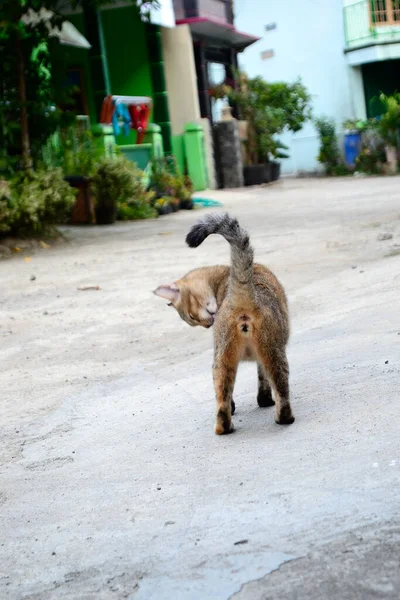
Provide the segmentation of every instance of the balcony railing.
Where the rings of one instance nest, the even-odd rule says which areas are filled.
[[[345,39],[347,49],[388,42],[400,42],[400,0],[344,0],[345,4],[344,9],[344,17]]]

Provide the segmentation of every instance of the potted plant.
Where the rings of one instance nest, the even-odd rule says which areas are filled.
[[[169,199],[168,197],[157,198],[154,204],[154,206],[160,216],[163,215],[170,214],[172,211],[172,207],[170,206]]]
[[[95,223],[94,199],[91,192],[91,177],[95,169],[96,163],[100,155],[100,151],[96,146],[90,131],[79,127],[75,124],[59,131],[59,136],[58,163],[64,171],[65,179],[71,186],[77,190],[77,195],[76,200],[72,208],[70,222],[76,224],[91,224]]]
[[[250,78],[242,73],[238,75],[237,89],[231,89],[229,96],[238,108],[241,119],[247,122],[246,162],[244,169],[244,175],[245,185],[254,185],[268,182],[279,176],[280,166],[273,164],[275,159],[288,157],[279,150],[286,147],[277,140],[276,136],[286,130],[295,132],[300,130],[303,124],[310,116],[310,110],[309,105],[311,98],[304,86],[298,81],[292,84],[282,83],[269,84],[261,77]]]
[[[99,160],[94,174],[91,180],[91,186],[95,199],[95,206],[96,220],[97,224],[110,224],[115,222],[120,207],[124,219],[136,209],[144,209],[138,212],[146,213],[151,217],[151,210],[146,210],[146,203],[151,209],[150,202],[154,195],[145,193],[143,182],[143,173],[137,168],[135,164],[124,157],[118,156],[106,157]]]
[[[170,157],[154,159],[152,163],[150,182],[150,188],[155,194],[158,199],[168,199],[166,206],[175,211],[181,208],[189,209],[193,208],[193,203],[191,198],[193,190],[193,186],[189,177],[181,174],[178,169],[175,158],[170,156]]]

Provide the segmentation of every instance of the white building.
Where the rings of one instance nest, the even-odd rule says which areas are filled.
[[[239,63],[250,76],[261,75],[268,81],[292,81],[300,77],[313,97],[313,116],[328,116],[336,121],[339,132],[345,119],[372,116],[380,113],[380,103],[375,100],[380,91],[387,93],[400,92],[400,2],[396,0],[301,0],[235,0],[235,15],[237,28],[251,31],[262,39],[245,50]],[[283,173],[294,173],[304,171],[313,171],[320,168],[317,159],[319,143],[317,134],[312,124],[308,123],[298,134],[286,134],[280,139],[289,146],[290,158],[282,162]]]

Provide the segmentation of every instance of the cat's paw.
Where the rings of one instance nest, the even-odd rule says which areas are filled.
[[[259,407],[270,407],[275,405],[275,403],[272,397],[272,395],[271,390],[260,390],[258,393],[257,400]]]
[[[278,424],[283,425],[288,425],[292,424],[295,420],[295,418],[290,408],[291,407],[281,410],[279,414],[276,414],[275,418],[275,422]]]
[[[229,426],[224,423],[217,422],[215,426],[215,433],[218,435],[224,435],[229,434],[234,432],[234,427],[232,423]]]
[[[215,428],[215,433],[218,435],[222,435],[232,433],[234,429],[232,422],[229,416],[224,408],[218,410]]]

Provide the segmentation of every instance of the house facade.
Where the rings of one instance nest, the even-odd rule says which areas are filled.
[[[68,12],[68,19],[91,44],[90,50],[60,45],[57,58],[60,73],[67,73],[68,83],[76,85],[75,102],[80,114],[89,115],[92,126],[98,123],[105,96],[114,95],[149,97],[152,101],[151,121],[160,127],[165,152],[174,154],[182,170],[188,170],[188,161],[195,168],[195,160],[186,160],[196,133],[193,124],[199,125],[204,149],[200,162],[204,163],[204,172],[197,185],[207,187],[216,187],[216,180],[212,133],[213,110],[210,92],[212,67],[219,66],[222,70],[224,79],[233,79],[238,62],[237,55],[257,39],[253,36],[241,33],[235,28],[232,0],[161,0],[160,9],[152,11],[149,23],[132,2],[117,2],[96,11],[90,7],[84,10]],[[133,129],[128,135],[123,131],[115,138],[122,151],[134,152],[137,140],[136,133]]]
[[[315,117],[326,116],[334,119],[339,133],[343,128],[343,121],[351,118],[362,119],[379,115],[383,110],[377,97],[381,91],[389,94],[400,90],[400,3],[396,0],[324,0],[320,2],[313,0],[304,0],[300,3],[293,0],[282,1],[278,0],[236,0],[236,23],[240,29],[250,30],[262,39],[243,53],[239,64],[251,75],[261,75],[268,81],[291,81],[300,77],[312,96],[313,113]],[[292,174],[319,170],[320,166],[317,160],[319,142],[317,132],[309,122],[299,133],[282,135],[282,141],[288,145],[290,158],[283,161],[282,167],[283,173]]]

